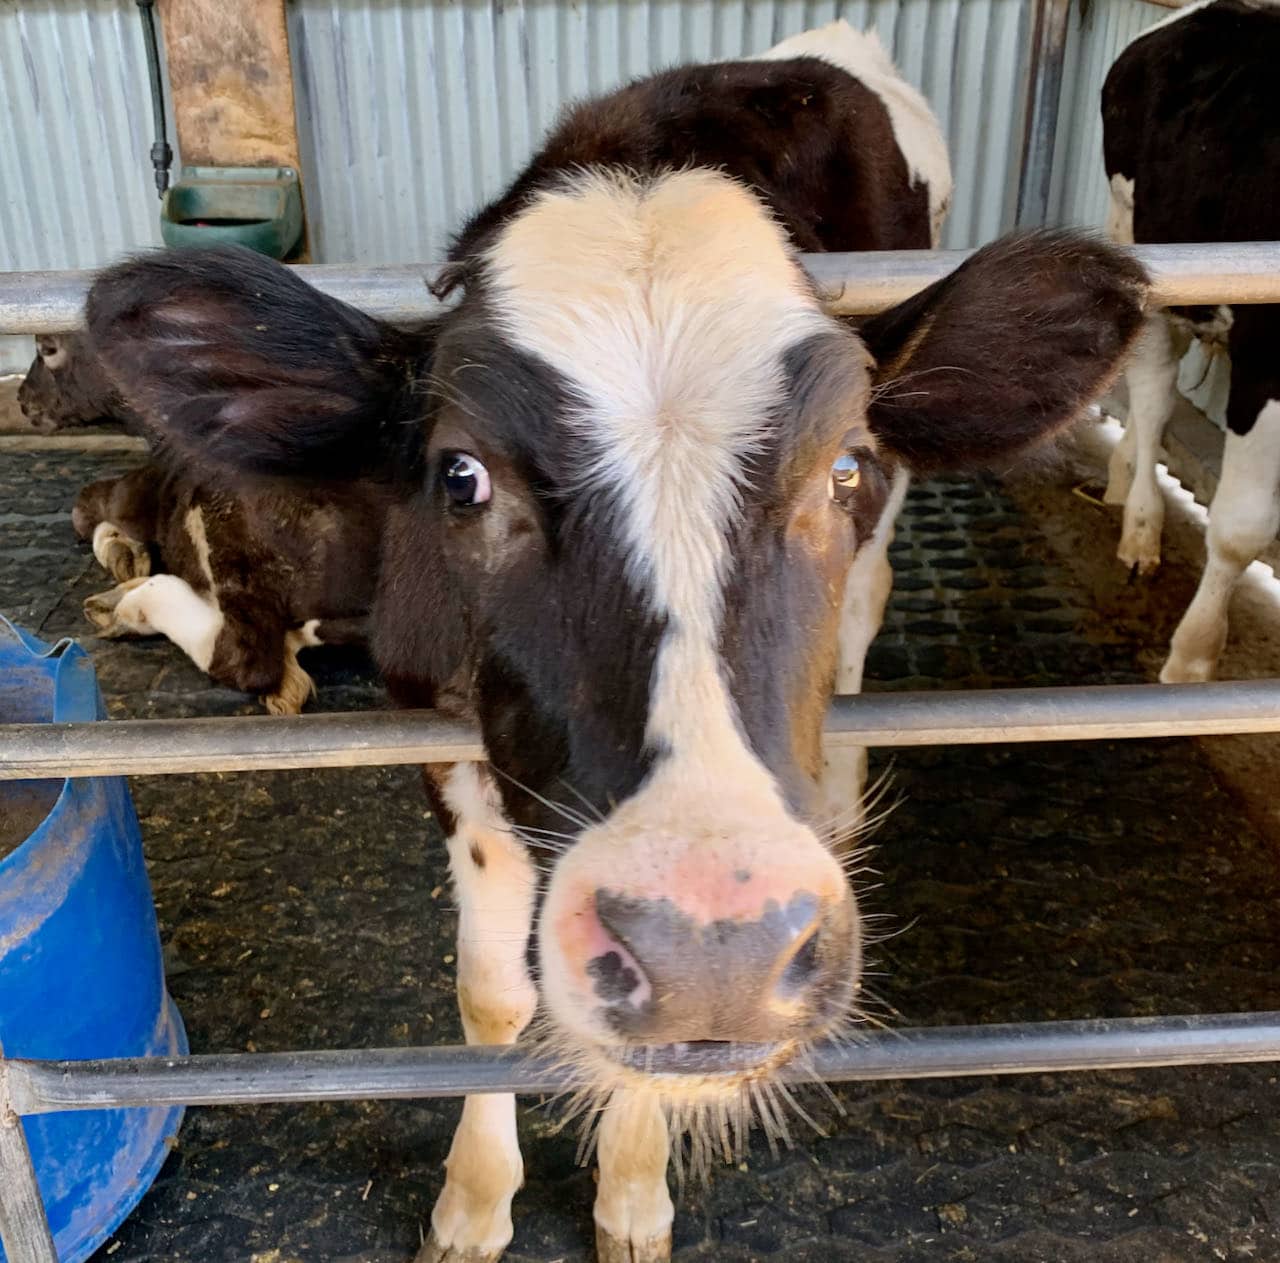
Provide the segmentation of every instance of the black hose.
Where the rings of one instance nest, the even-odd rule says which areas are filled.
[[[173,152],[167,141],[164,94],[160,70],[158,48],[154,16],[154,0],[137,0],[142,19],[150,85],[156,138],[151,148],[150,154],[158,196],[163,197],[169,182],[169,173],[173,158]]]

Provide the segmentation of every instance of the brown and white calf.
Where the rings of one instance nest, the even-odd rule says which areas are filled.
[[[300,650],[322,644],[367,644],[381,535],[391,495],[387,484],[368,479],[310,487],[245,480],[234,491],[221,488],[219,480],[172,472],[164,463],[150,463],[123,475],[91,483],[80,491],[72,512],[73,527],[117,581],[117,587],[86,599],[84,612],[103,637],[164,635],[201,669],[223,686],[260,695],[272,714],[298,714],[313,691],[312,680],[297,659]],[[153,556],[162,570],[152,574]]]
[[[319,644],[367,644],[382,529],[391,494],[385,482],[364,479],[309,486],[240,478],[233,490],[214,473],[200,476],[198,463],[161,452],[161,458],[128,473],[89,484],[78,494],[72,513],[73,527],[118,586],[85,600],[85,615],[103,637],[164,635],[219,684],[261,696],[272,714],[298,714],[314,689],[298,658],[299,650]],[[84,333],[37,338],[38,354],[18,394],[22,409],[36,427],[47,430],[113,420],[136,432],[148,432],[108,374],[90,339]]]
[[[1141,35],[1116,59],[1102,90],[1105,164],[1111,187],[1110,232],[1121,243],[1270,241],[1280,239],[1280,82],[1275,73],[1280,50],[1280,4],[1259,0],[1215,0],[1190,6]],[[1164,503],[1156,478],[1163,431],[1174,409],[1179,362],[1195,336],[1230,353],[1231,382],[1221,480],[1210,510],[1206,564],[1197,593],[1176,631],[1160,679],[1169,683],[1211,679],[1227,637],[1229,598],[1241,574],[1280,529],[1280,305],[1162,309],[1151,313],[1128,371],[1129,413],[1125,433],[1112,458],[1106,499],[1125,505],[1119,559],[1144,574],[1159,565]]]
[[[172,446],[227,469],[309,478],[364,467],[396,471],[401,494],[388,519],[374,620],[375,653],[397,700],[477,714],[489,763],[428,768],[458,897],[458,999],[469,1042],[513,1043],[542,1007],[541,1030],[600,1108],[597,1242],[605,1261],[667,1258],[673,1209],[665,1178],[670,1138],[690,1124],[702,1150],[730,1151],[754,1101],[771,1112],[776,1068],[857,1021],[862,934],[838,824],[821,807],[823,716],[835,683],[843,612],[859,597],[859,558],[876,538],[898,474],[1000,463],[1073,420],[1110,380],[1142,320],[1146,278],[1123,252],[1072,234],[1035,234],[994,244],[909,301],[855,329],[827,311],[796,257],[857,224],[868,249],[900,245],[904,219],[929,202],[897,144],[886,102],[843,68],[799,57],[672,70],[570,113],[508,194],[474,218],[454,246],[456,306],[412,337],[341,306],[266,259],[227,252],[156,255],[107,272],[89,296],[89,326],[131,399]],[[505,1249],[522,1168],[511,1096],[467,1099],[421,1260],[493,1260]],[[708,1077],[654,1072],[643,1045],[710,1042],[734,1045],[737,1070]]]

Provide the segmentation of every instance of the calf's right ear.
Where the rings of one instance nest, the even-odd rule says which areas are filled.
[[[383,468],[402,470],[413,464],[411,445],[420,428],[407,416],[413,372],[430,353],[430,326],[411,332],[392,327],[316,290],[283,265],[242,247],[218,247],[158,252],[130,260],[101,273],[89,293],[86,310],[89,333],[104,367],[160,446],[209,468],[282,476],[346,478]]]

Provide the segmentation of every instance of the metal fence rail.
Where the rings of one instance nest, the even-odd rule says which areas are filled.
[[[159,774],[475,761],[486,758],[481,737],[475,727],[429,711],[392,711],[279,717],[131,720],[108,723],[0,725],[0,779]],[[834,698],[824,729],[829,744],[880,747],[1218,735],[1280,731],[1280,679],[1196,684],[1096,686],[849,695]]]
[[[489,1093],[553,1094],[573,1089],[581,1082],[553,1061],[505,1046],[459,1045],[409,1048],[212,1055],[75,1062],[8,1061],[7,1106],[17,1115],[110,1108],[452,1097]],[[823,1044],[776,1073],[786,1083],[835,1082],[1127,1069],[1196,1064],[1280,1061],[1280,1011],[1129,1019],[1105,1019],[868,1031],[853,1041]],[[657,1074],[702,1076],[728,1074],[761,1062],[771,1050],[762,1046],[676,1045],[629,1051],[627,1062]]]
[[[1133,249],[1154,277],[1153,301],[1159,305],[1280,302],[1280,242],[1146,245]],[[901,251],[885,252],[813,254],[802,256],[805,267],[841,312],[867,315],[891,307],[955,269],[972,251]],[[426,286],[437,270],[433,265],[358,267],[344,265],[299,265],[296,272],[320,290],[388,320],[416,320],[441,308]],[[84,297],[95,273],[87,271],[37,272],[0,272],[0,334],[71,332],[81,324]]]
[[[365,1099],[409,1099],[495,1092],[552,1093],[574,1086],[568,1074],[548,1061],[503,1047],[446,1046],[426,1048],[217,1055],[76,1062],[0,1061],[0,1237],[11,1263],[57,1263],[20,1122],[22,1116],[58,1111],[184,1104],[220,1105]],[[1254,1014],[1091,1020],[869,1032],[857,1042],[818,1046],[801,1066],[792,1064],[779,1073],[788,1082],[907,1079],[1280,1061],[1280,1012]],[[762,1049],[721,1050],[679,1045],[631,1053],[634,1062],[659,1073],[704,1075],[729,1072]]]

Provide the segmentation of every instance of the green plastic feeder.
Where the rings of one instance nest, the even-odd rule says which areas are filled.
[[[163,240],[171,248],[227,243],[239,244],[276,259],[284,259],[297,244],[302,232],[302,209],[299,179],[295,169],[284,167],[183,167],[178,181],[165,194],[161,208],[161,228]]]

